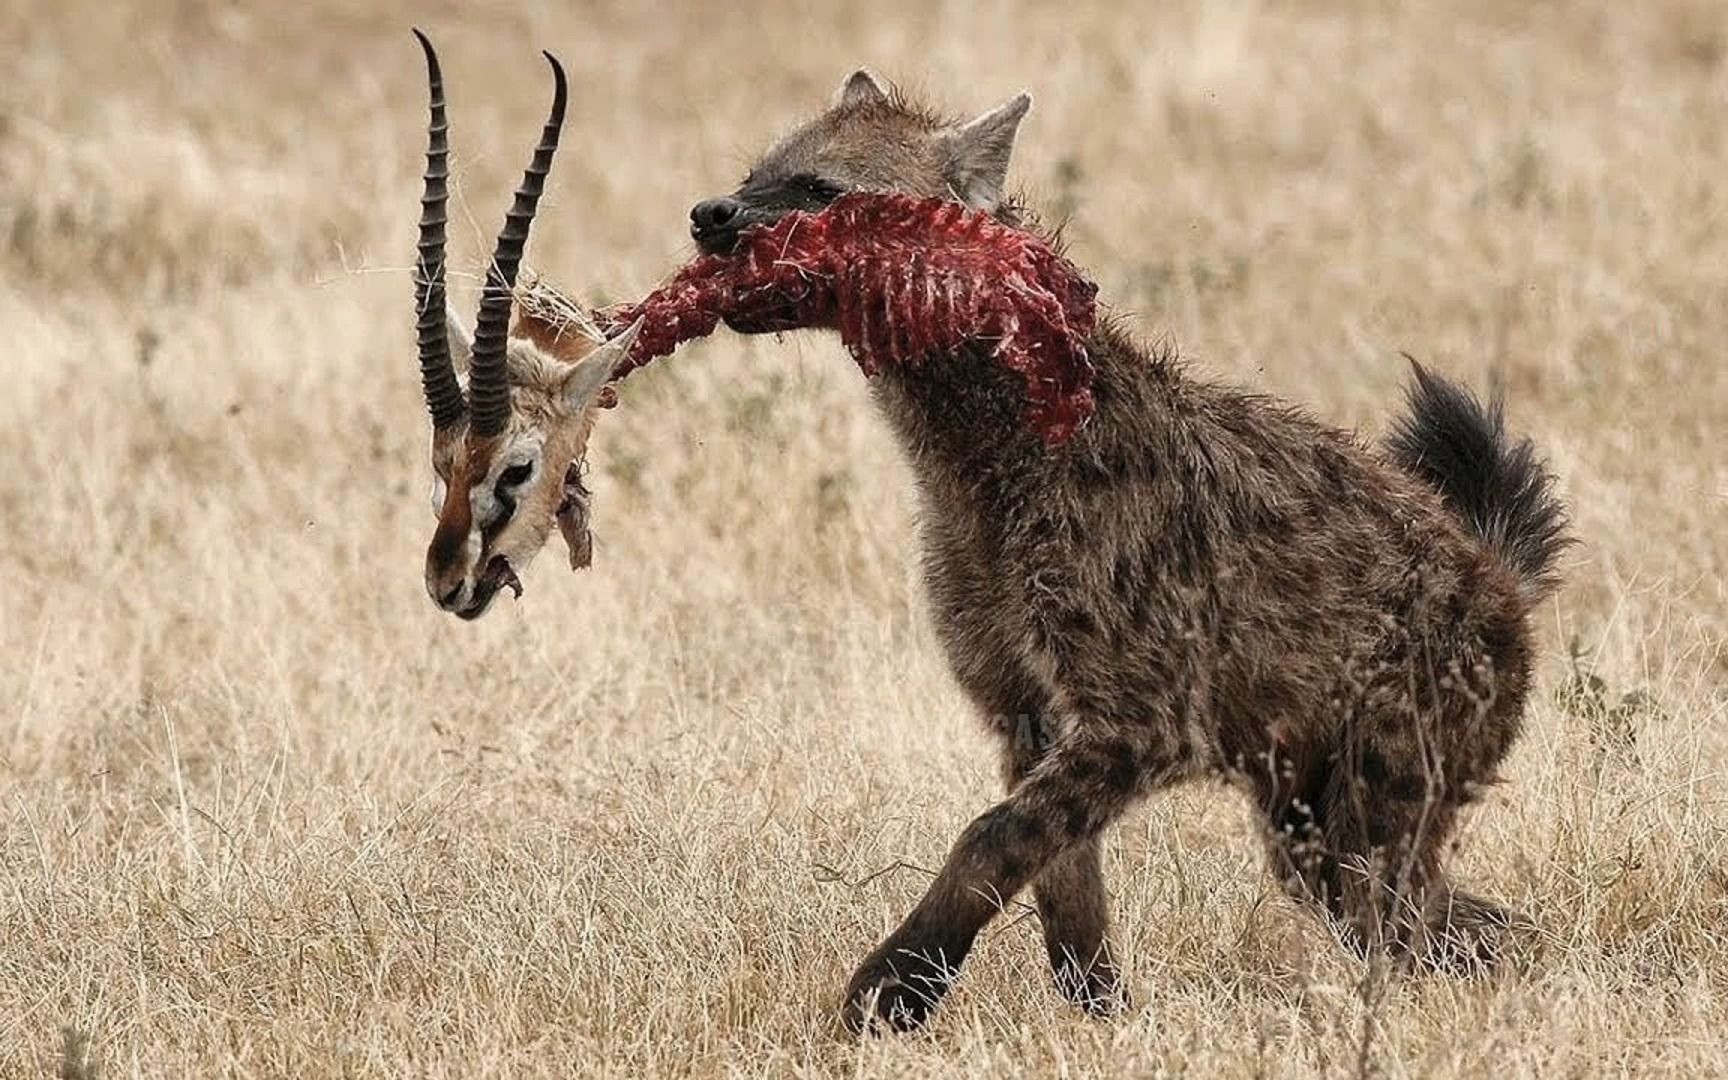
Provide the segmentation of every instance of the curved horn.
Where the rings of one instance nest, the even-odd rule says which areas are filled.
[[[446,329],[445,238],[448,189],[448,131],[441,71],[436,53],[427,36],[416,28],[413,32],[424,50],[429,80],[430,116],[415,278],[418,348],[423,390],[436,432],[451,428],[460,421],[466,405],[452,363]]]
[[[567,104],[567,80],[561,64],[549,53],[544,53],[552,68],[555,81],[554,101],[539,144],[516,193],[487,272],[473,338],[470,385],[473,433],[482,437],[500,434],[508,422],[510,403],[505,357],[514,286],[535,210],[556,150]]]

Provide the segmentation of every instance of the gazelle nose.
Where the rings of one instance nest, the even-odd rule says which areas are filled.
[[[461,600],[465,587],[463,583],[459,582],[437,599],[441,607],[448,610],[457,607]]]

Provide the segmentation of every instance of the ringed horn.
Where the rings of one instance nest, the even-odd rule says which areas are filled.
[[[425,54],[429,80],[430,118],[416,269],[417,338],[423,390],[436,433],[451,430],[471,411],[470,432],[485,439],[501,434],[508,422],[510,402],[505,356],[514,287],[535,211],[555,154],[566,111],[568,92],[565,70],[552,54],[543,52],[552,69],[555,83],[554,100],[538,146],[514,198],[487,269],[473,338],[468,398],[466,403],[452,363],[446,327],[445,247],[448,191],[448,127],[441,71],[435,50],[426,35],[416,27],[413,32]]]

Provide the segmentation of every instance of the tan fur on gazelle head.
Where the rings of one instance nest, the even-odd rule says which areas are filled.
[[[558,525],[567,542],[573,567],[586,566],[590,558],[587,493],[580,482],[586,446],[607,385],[641,324],[603,343],[574,304],[539,285],[517,296],[516,279],[535,210],[557,146],[567,99],[567,80],[557,60],[546,53],[555,78],[554,102],[539,145],[516,194],[486,273],[479,310],[472,335],[446,303],[445,266],[448,140],[441,72],[431,42],[416,29],[427,60],[431,112],[416,278],[418,344],[423,388],[432,420],[433,505],[439,519],[426,555],[425,580],[428,593],[440,607],[468,620],[482,615],[503,586],[521,593],[520,576]]]

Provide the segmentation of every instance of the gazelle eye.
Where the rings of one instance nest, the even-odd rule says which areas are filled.
[[[523,462],[505,468],[499,475],[499,486],[506,489],[515,488],[526,482],[531,477],[533,470],[533,462]]]

